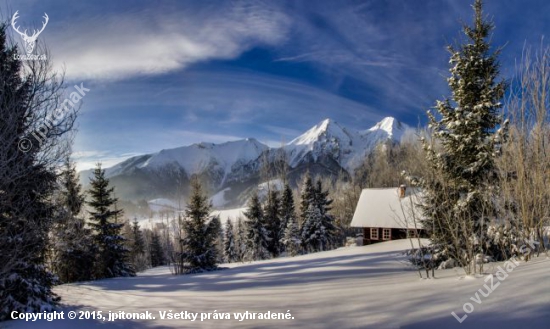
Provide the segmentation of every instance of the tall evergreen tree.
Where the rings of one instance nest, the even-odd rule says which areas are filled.
[[[476,0],[474,6],[474,26],[464,26],[463,31],[467,40],[457,47],[448,47],[451,54],[449,86],[452,92],[452,98],[437,102],[434,113],[428,112],[432,134],[432,142],[436,142],[441,147],[434,147],[424,140],[427,159],[439,178],[426,178],[421,182],[424,192],[422,206],[425,218],[423,226],[431,232],[434,242],[454,257],[469,263],[473,254],[481,252],[483,236],[494,210],[492,197],[497,191],[497,185],[494,159],[499,150],[499,144],[506,136],[506,123],[499,129],[501,101],[505,91],[505,82],[497,82],[499,73],[498,50],[493,51],[488,41],[494,24],[484,20],[481,0]]]
[[[233,225],[230,219],[227,219],[225,227],[224,242],[224,252],[225,260],[229,263],[237,261],[238,259],[236,243],[234,236],[234,230]]]
[[[268,244],[268,251],[271,253],[272,257],[276,257],[280,254],[281,222],[281,208],[279,194],[277,190],[274,189],[269,191],[268,197],[264,209],[264,221],[266,226],[266,230],[269,232],[270,240]]]
[[[0,321],[8,319],[11,311],[26,312],[40,312],[52,309],[57,299],[51,288],[56,280],[44,264],[48,249],[49,239],[48,234],[52,226],[57,206],[52,201],[56,189],[57,167],[65,151],[60,141],[72,128],[75,116],[74,112],[68,111],[64,117],[55,122],[47,121],[58,106],[63,84],[51,72],[52,63],[41,61],[22,61],[18,60],[19,51],[7,35],[9,25],[1,24],[0,29],[0,281]],[[44,124],[50,124],[46,133]]]
[[[335,220],[330,212],[333,201],[334,200],[330,199],[328,190],[323,190],[322,182],[319,178],[316,182],[315,193],[315,203],[321,215],[321,223],[325,233],[321,247],[321,250],[326,250],[332,247],[337,239],[338,232],[338,228],[335,224]]]
[[[145,257],[145,242],[142,230],[141,231],[140,227],[136,217],[135,217],[131,227],[131,237],[130,254],[133,266],[136,270],[141,271],[146,269],[147,265]]]
[[[322,216],[318,207],[316,207],[314,203],[311,203],[305,213],[304,221],[302,225],[301,232],[301,241],[305,250],[306,251],[311,252],[323,250],[322,245],[324,241],[326,233],[322,224]]]
[[[245,223],[244,225],[242,217],[238,217],[235,238],[236,243],[235,244],[236,248],[237,260],[242,262],[245,259],[247,247],[247,241]]]
[[[78,181],[76,170],[68,157],[65,162],[65,167],[61,175],[61,207],[59,215],[53,231],[53,252],[52,267],[55,273],[63,283],[88,280],[93,279],[93,271],[95,259],[95,251],[91,235],[91,230],[86,227],[85,220],[81,216],[81,212],[85,197],[81,190],[81,185]]]
[[[308,171],[305,177],[302,186],[301,193],[300,210],[300,214],[301,224],[305,221],[306,214],[310,206],[310,204],[314,202],[315,195],[315,191],[312,179]]]
[[[303,190],[307,193],[303,193],[303,198],[310,198],[307,203],[302,200],[303,205],[308,204],[308,207],[303,215],[303,221],[301,231],[301,241],[306,251],[321,251],[329,249],[333,244],[337,232],[333,217],[329,214],[330,206],[332,200],[328,199],[328,192],[323,190],[321,181],[317,179],[316,186],[310,185],[310,181],[306,180]]]
[[[260,201],[258,195],[254,193],[249,202],[247,211],[244,214],[247,219],[245,223],[246,227],[247,239],[246,259],[251,260],[261,260],[269,258],[268,246],[270,241],[269,233],[265,227],[264,216]]]
[[[134,220],[132,226],[132,233],[133,247],[132,251],[133,253],[142,254],[145,252],[145,244],[142,232],[136,217]]]
[[[290,217],[287,221],[287,226],[284,232],[283,238],[282,239],[282,243],[288,255],[293,256],[297,256],[300,252],[302,243],[300,233],[300,229],[295,217]]]
[[[185,211],[185,218],[182,223],[183,229],[185,235],[182,241],[183,253],[183,260],[188,266],[188,272],[193,273],[205,271],[209,271],[217,269],[218,253],[217,242],[221,225],[218,216],[210,216],[211,210],[211,206],[206,195],[203,193],[201,184],[197,178],[192,178],[192,193],[188,204]]]
[[[166,265],[166,260],[160,239],[160,238],[159,234],[155,231],[152,232],[150,247],[151,259],[151,266],[154,267]]]
[[[99,278],[108,278],[122,276],[134,276],[136,271],[129,265],[128,256],[129,251],[124,244],[125,239],[121,234],[121,230],[124,225],[123,223],[118,223],[118,218],[123,211],[116,208],[117,199],[112,196],[114,188],[109,188],[109,180],[105,178],[105,171],[101,168],[101,164],[98,164],[94,171],[94,175],[91,179],[89,192],[91,199],[88,204],[92,209],[90,212],[90,225],[94,233],[93,239],[98,250],[96,261],[96,276]]]
[[[297,221],[296,216],[294,200],[292,189],[288,183],[286,183],[284,188],[283,193],[281,200],[281,219],[279,231],[281,251],[285,251],[288,239],[287,232],[288,227],[291,220],[294,224],[292,225],[297,225]]]

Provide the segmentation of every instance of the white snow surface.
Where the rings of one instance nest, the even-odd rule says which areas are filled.
[[[228,202],[225,197],[226,193],[230,192],[231,188],[227,187],[213,195],[210,199],[211,203],[214,208],[221,208],[225,206]]]
[[[548,276],[550,261],[542,256],[526,263],[522,261],[502,282],[494,277],[494,284],[500,283],[489,296],[483,298],[478,291],[491,283],[483,278],[464,277],[460,269],[437,270],[435,280],[419,279],[417,272],[409,268],[401,251],[411,247],[407,239],[360,247],[351,247],[290,258],[222,265],[228,269],[200,274],[177,276],[171,275],[168,267],[151,269],[133,278],[119,278],[57,286],[54,291],[62,297],[64,311],[102,311],[104,315],[110,312],[152,312],[156,320],[120,320],[113,322],[103,322],[96,320],[67,320],[28,322],[19,320],[2,323],[8,328],[184,328],[426,328],[547,328],[550,321],[550,283]],[[192,322],[185,320],[160,320],[159,311],[174,311],[231,313],[236,312],[290,312],[295,319],[283,320],[211,320]],[[463,306],[470,302],[474,308],[461,325],[450,313],[454,312],[460,317],[464,316]],[[496,273],[499,262],[485,266],[487,273]],[[477,291],[481,304],[473,302]]]
[[[238,208],[223,210],[216,210],[211,213],[212,216],[218,216],[220,219],[220,221],[224,226],[228,219],[232,222],[236,223],[240,216],[244,221],[245,219],[244,212],[248,209],[245,207],[242,208]]]

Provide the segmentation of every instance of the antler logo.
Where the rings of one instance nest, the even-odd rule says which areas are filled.
[[[16,21],[18,17],[18,11],[16,11],[12,18],[11,24],[13,28],[17,33],[21,35],[22,38],[25,43],[25,47],[27,55],[31,55],[34,49],[38,36],[42,33],[46,26],[49,20],[49,18],[47,14],[44,15],[45,21],[42,27],[39,31],[33,29],[33,33],[31,36],[27,35],[27,29],[22,33],[16,25]]]

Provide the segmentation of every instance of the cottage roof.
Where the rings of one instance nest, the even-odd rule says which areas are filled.
[[[417,205],[421,193],[418,188],[406,188],[405,195],[402,199],[399,196],[399,188],[375,188],[363,189],[360,196],[350,227],[371,227],[394,228],[421,228],[419,221],[421,218],[421,213]]]

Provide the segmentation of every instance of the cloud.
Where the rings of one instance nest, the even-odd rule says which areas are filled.
[[[179,7],[172,11],[156,10],[151,7],[128,12],[111,12],[91,17],[86,15],[82,21],[72,22],[71,28],[57,29],[51,33],[51,47],[57,64],[64,63],[67,78],[73,80],[91,79],[102,80],[116,80],[142,75],[161,74],[185,68],[192,64],[217,59],[230,59],[238,57],[241,53],[257,45],[275,45],[284,42],[290,21],[288,17],[265,3],[248,1],[234,1],[216,6],[212,5]]]
[[[72,157],[75,162],[77,171],[80,171],[95,168],[97,163],[101,163],[103,168],[108,168],[113,166],[125,160],[134,156],[140,155],[140,153],[124,153],[119,155],[106,151],[92,150],[87,151],[81,151],[73,153]]]

